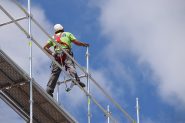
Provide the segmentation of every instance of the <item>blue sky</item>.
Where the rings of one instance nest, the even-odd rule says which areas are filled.
[[[64,26],[65,30],[71,32],[81,41],[90,43],[90,66],[92,75],[99,83],[132,117],[136,118],[135,105],[135,98],[139,97],[141,120],[142,123],[185,123],[185,95],[185,75],[185,56],[184,52],[185,42],[185,13],[185,2],[181,0],[141,0],[139,1],[131,0],[55,0],[51,1],[39,0],[32,0],[32,7],[33,15],[44,27],[52,36],[53,32],[52,26],[56,23],[60,23]],[[26,37],[17,29],[15,25],[11,24],[0,28],[0,32],[1,42],[0,47],[25,70],[29,73],[29,64],[28,57],[29,51]],[[86,96],[76,87],[69,93],[64,92],[64,85],[61,88],[61,100],[62,106],[68,110],[80,123],[86,123],[87,119]],[[33,58],[33,66],[34,78],[44,89],[49,78],[50,68],[49,70],[50,60],[34,45]],[[118,123],[128,122],[124,116],[101,94],[92,82],[91,94],[105,107],[109,104],[113,116],[117,119]],[[3,109],[0,116],[1,121],[10,123],[23,122],[18,116],[1,101],[0,106]],[[92,123],[105,123],[106,119],[103,114],[93,102],[92,105]],[[8,0],[2,0],[0,3],[13,14],[15,18],[25,15]],[[85,53],[86,49],[81,47],[73,46],[73,50],[75,54],[75,58],[81,65],[85,67]],[[33,35],[43,47],[47,39],[33,24]],[[8,19],[0,10],[0,23],[6,22]],[[11,115],[4,117],[2,112],[10,112]],[[26,27],[26,20],[20,23]],[[12,34],[13,40],[9,38],[7,34]]]

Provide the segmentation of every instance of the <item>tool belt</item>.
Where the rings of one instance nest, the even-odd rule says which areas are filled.
[[[54,53],[56,54],[54,56],[56,61],[63,64],[63,66],[65,61],[67,57],[67,56],[65,52],[61,51],[61,52]],[[73,57],[73,53],[71,49],[64,49],[69,55]]]

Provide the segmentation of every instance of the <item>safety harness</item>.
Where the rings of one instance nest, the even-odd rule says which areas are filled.
[[[54,38],[56,41],[57,42],[62,45],[64,45],[68,47],[66,48],[70,48],[69,45],[61,40],[62,33],[59,34],[61,35],[56,35],[55,33]]]
[[[56,41],[56,42],[62,45],[64,45],[68,48],[64,49],[72,56],[73,56],[73,52],[72,54],[71,49],[69,45],[61,40],[62,33],[59,34],[61,35],[56,35],[55,33],[54,38]],[[64,66],[64,62],[67,56],[63,51],[62,53],[58,54],[57,53],[55,57],[56,61],[61,62]],[[64,82],[66,86],[65,90],[68,92],[72,89],[75,84],[72,82],[71,83],[69,88],[65,80],[65,76],[64,78]],[[56,47],[57,46],[53,47],[56,48]]]
[[[61,40],[62,34],[61,32],[60,35],[56,35],[55,33],[54,38],[56,41],[56,42],[67,47],[65,50],[71,55],[72,55],[70,46],[66,43]],[[64,64],[64,62],[67,56],[63,51],[61,54],[57,54],[55,59],[59,62],[63,62],[61,63]],[[55,48],[58,46],[53,47]]]

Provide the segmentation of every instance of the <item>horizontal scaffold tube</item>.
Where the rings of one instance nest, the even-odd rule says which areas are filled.
[[[2,24],[0,24],[0,26],[4,26],[15,22],[11,21],[10,21]],[[29,17],[24,17],[14,20],[17,21],[17,22],[28,18]]]

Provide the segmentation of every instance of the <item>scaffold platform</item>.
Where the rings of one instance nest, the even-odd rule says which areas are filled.
[[[30,111],[29,107],[30,103],[29,86],[30,78],[28,74],[23,70],[0,49],[0,98],[5,102],[17,113],[27,122],[29,122],[29,115]],[[77,123],[77,122],[64,108],[60,107],[54,99],[48,95],[42,87],[32,79],[33,81],[33,122],[36,123]]]

